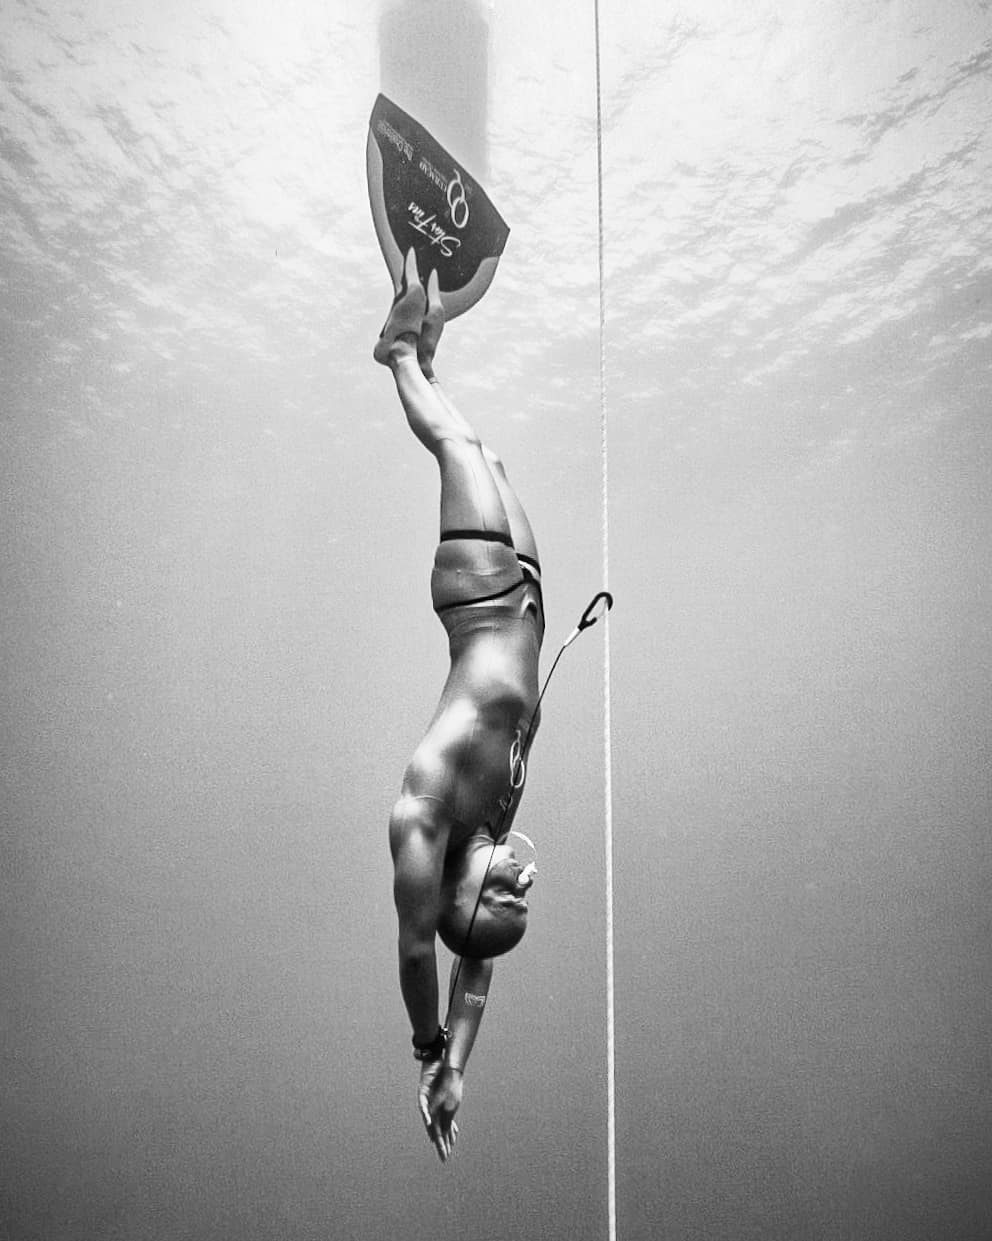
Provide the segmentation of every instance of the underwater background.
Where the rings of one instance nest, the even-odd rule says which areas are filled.
[[[438,483],[371,351],[392,295],[366,201],[364,139],[374,96],[384,88],[479,175],[512,231],[492,289],[443,339],[438,367],[457,402],[503,456],[542,545],[551,657],[602,580],[595,7],[561,0],[402,0],[388,5],[256,0],[1,0],[0,22],[0,451],[2,671],[1,1237],[15,1241],[244,1241],[416,1237],[604,1238],[607,1228],[602,628],[570,647],[550,688],[518,826],[536,841],[540,871],[526,941],[497,971],[467,1082],[457,1154],[442,1168],[423,1137],[397,972],[386,818],[447,670],[444,633],[429,608]],[[992,451],[992,15],[985,0],[603,1],[601,5],[605,396],[608,429],[610,638],[616,950],[618,1235],[628,1239],[966,1241],[992,1236],[990,580]]]

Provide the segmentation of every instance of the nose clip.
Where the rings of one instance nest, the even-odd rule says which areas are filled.
[[[537,863],[532,861],[525,866],[518,877],[518,886],[526,891],[534,882],[537,871]]]

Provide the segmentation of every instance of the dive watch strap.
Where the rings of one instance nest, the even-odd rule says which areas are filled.
[[[413,1043],[413,1055],[416,1060],[421,1062],[438,1060],[442,1059],[448,1042],[449,1032],[445,1027],[439,1025],[437,1033],[431,1041],[425,1044],[418,1044],[414,1036]]]

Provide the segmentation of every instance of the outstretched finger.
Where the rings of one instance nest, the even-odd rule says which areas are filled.
[[[446,1157],[443,1135],[435,1119],[431,1117],[429,1112],[425,1107],[422,1111],[427,1138],[443,1161]]]

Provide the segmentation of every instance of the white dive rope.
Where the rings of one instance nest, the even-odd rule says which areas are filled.
[[[608,1228],[609,1241],[616,1241],[616,1099],[614,950],[613,855],[610,622],[608,610],[604,620],[604,670],[603,693],[604,733],[604,822],[606,953],[606,1021]],[[605,590],[609,590],[609,509],[608,432],[606,386],[605,308],[602,93],[599,0],[594,0],[596,87],[598,268],[600,355],[599,361],[602,501],[602,578]]]

